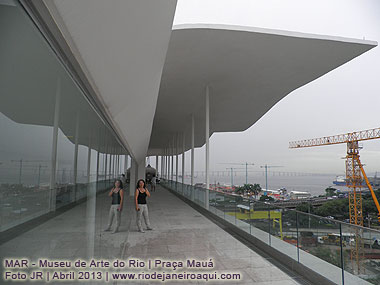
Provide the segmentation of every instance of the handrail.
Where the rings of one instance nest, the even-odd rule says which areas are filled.
[[[380,234],[380,230],[352,224],[337,220],[309,213],[306,213],[298,210],[292,209],[287,208],[283,206],[277,205],[271,202],[266,202],[254,200],[255,203],[260,203],[266,205],[270,205],[284,210],[296,212],[301,214],[320,219],[325,220],[329,222],[334,222],[338,224],[341,224],[345,226],[355,227],[359,229],[365,230],[369,230],[377,233]],[[242,197],[241,195],[237,194],[233,195],[229,193],[218,191],[211,189],[207,189],[210,191],[233,197],[241,197],[241,198],[249,200],[249,198]],[[188,184],[182,184],[184,185],[190,186],[195,188],[207,190],[206,188],[196,187],[192,185]],[[179,182],[173,181],[172,182],[181,184],[183,183]],[[165,180],[167,181],[171,181],[172,180]]]

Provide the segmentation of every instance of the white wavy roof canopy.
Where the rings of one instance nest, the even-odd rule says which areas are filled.
[[[210,135],[214,132],[223,132],[244,131],[252,125],[280,100],[294,90],[318,78],[376,46],[376,42],[371,41],[266,29],[226,25],[191,24],[175,26],[172,32],[163,71],[149,148],[149,154],[160,154],[177,133],[185,132],[186,140],[186,149],[190,149],[191,113],[195,118],[195,145],[200,148],[205,142],[205,89],[208,84],[211,88],[210,97]]]

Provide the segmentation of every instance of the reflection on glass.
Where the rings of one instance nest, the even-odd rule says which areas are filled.
[[[38,30],[19,6],[0,5],[0,53],[2,55],[0,69],[0,231],[6,230],[34,218],[74,202],[81,201],[95,190],[100,191],[110,187],[110,179],[115,179],[123,168],[123,160],[119,157],[126,154],[114,136],[88,103],[81,91],[51,50]]]

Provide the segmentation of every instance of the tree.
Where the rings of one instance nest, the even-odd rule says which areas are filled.
[[[259,184],[244,184],[243,186],[239,186],[235,188],[235,192],[238,194],[243,194],[251,193],[257,196],[258,194],[261,190],[261,188]]]
[[[320,206],[320,207],[316,208],[315,213],[317,215],[326,217],[327,216],[339,217],[340,218],[347,219],[349,215],[349,203],[348,199],[335,199],[337,200],[332,200],[327,202]]]
[[[243,194],[244,195],[245,194],[245,190],[244,186],[236,186],[235,189],[235,193],[238,194]]]
[[[296,210],[307,213],[309,213],[309,209],[310,209],[310,213],[314,214],[312,213],[316,212],[314,210],[314,206],[309,204],[310,203],[304,202],[296,206]]]
[[[336,195],[336,191],[338,190],[332,187],[329,187],[325,189],[326,195],[328,197],[330,197]]]
[[[262,190],[261,186],[259,185],[261,184],[254,184],[252,188],[252,192],[255,196],[256,199],[257,197],[257,196]]]

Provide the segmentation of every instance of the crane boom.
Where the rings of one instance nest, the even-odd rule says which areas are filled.
[[[337,135],[318,138],[295,141],[289,143],[289,148],[299,148],[319,146],[337,144],[350,142],[355,141],[360,141],[367,140],[376,139],[380,138],[380,128],[371,129],[355,132]]]

